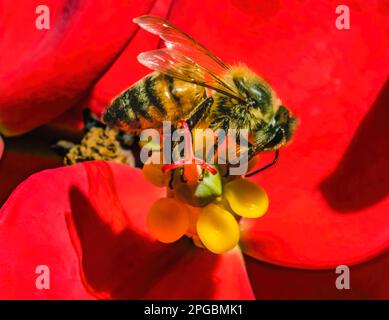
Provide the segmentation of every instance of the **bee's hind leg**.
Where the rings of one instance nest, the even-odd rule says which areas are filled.
[[[186,131],[189,136],[191,145],[191,131],[201,120],[205,118],[209,111],[214,101],[213,97],[209,97],[204,99],[201,103],[197,105],[186,119],[180,121],[181,124]],[[185,159],[169,165],[164,165],[163,171],[167,170],[171,170],[171,174],[169,182],[169,188],[173,190],[174,174],[174,169],[179,167],[180,173],[180,180],[183,184],[187,182],[184,175],[184,169],[183,164],[190,163],[195,160],[193,153],[189,159]],[[215,169],[206,164],[205,161],[200,162],[202,163],[203,170],[209,170],[212,174],[216,174]],[[171,153],[173,159],[173,151],[178,142],[176,142],[172,148]],[[203,179],[203,173],[202,176]]]
[[[201,173],[198,179],[201,183],[204,179],[206,170],[203,168],[201,169]]]

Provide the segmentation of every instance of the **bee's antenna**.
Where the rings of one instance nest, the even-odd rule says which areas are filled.
[[[250,177],[259,173],[260,172],[265,170],[272,166],[277,162],[279,155],[279,149],[275,150],[275,154],[274,158],[272,162],[266,165],[261,168],[254,171],[246,174],[245,177]]]

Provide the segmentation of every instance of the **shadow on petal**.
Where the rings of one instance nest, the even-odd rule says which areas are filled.
[[[162,245],[139,234],[126,230],[115,233],[112,228],[116,221],[124,217],[112,215],[113,219],[110,225],[103,222],[100,217],[100,213],[91,205],[87,197],[75,187],[70,192],[70,199],[72,211],[72,216],[67,218],[72,240],[75,245],[80,258],[84,282],[92,293],[101,298],[124,299],[135,299],[143,297],[163,275],[170,265],[174,265],[179,258],[185,253],[185,245],[178,243],[171,246]]]
[[[3,154],[4,148],[4,142],[1,136],[0,137],[0,159],[1,159]]]
[[[387,80],[378,97],[375,103],[364,119],[353,138],[346,152],[336,170],[321,183],[320,189],[328,203],[335,211],[346,212],[360,210],[370,206],[385,198],[389,193],[389,150],[388,146],[389,128],[388,122],[389,110],[389,80]]]
[[[113,211],[108,214],[112,218],[108,223],[107,212],[100,212],[101,208],[95,208],[87,196],[76,188],[71,188],[70,197],[72,214],[67,215],[67,221],[72,241],[80,260],[80,266],[84,283],[90,292],[99,298],[112,299],[206,299],[231,297],[238,298],[252,298],[252,293],[243,264],[243,260],[239,260],[237,264],[233,263],[238,260],[228,256],[218,256],[194,247],[188,240],[182,240],[172,244],[166,245],[151,239],[146,235],[128,228],[121,229],[122,222],[126,220],[125,211],[116,206],[111,207]],[[227,265],[235,266],[232,270]],[[235,278],[231,276],[231,272],[235,274]]]
[[[93,161],[80,164],[43,171],[33,175],[18,186],[0,210],[0,262],[0,297],[6,299],[88,299],[93,298],[130,299],[245,299],[254,298],[246,272],[242,255],[239,248],[225,255],[215,255],[195,247],[190,241],[184,240],[169,245],[163,244],[149,237],[144,221],[150,205],[164,194],[164,190],[156,188],[143,179],[141,171],[130,166],[100,161]],[[51,269],[52,287],[48,290],[35,290],[35,267],[44,264]]]

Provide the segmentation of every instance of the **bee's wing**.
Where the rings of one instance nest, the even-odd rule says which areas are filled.
[[[146,52],[139,54],[138,61],[142,64],[151,69],[168,75],[175,78],[188,82],[194,83],[214,90],[238,100],[243,100],[243,98],[230,89],[219,77],[207,69],[199,65],[189,58],[178,51],[173,49],[163,48],[165,49],[160,49]]]
[[[193,82],[215,90],[240,100],[245,99],[238,91],[230,85],[224,82],[220,76],[229,70],[229,67],[225,64],[216,56],[195,40],[185,33],[167,21],[159,17],[146,15],[134,19],[133,21],[143,28],[151,33],[159,36],[165,43],[167,49],[162,49],[143,53],[138,56],[138,61],[153,70],[167,74],[185,81]],[[179,68],[183,68],[185,72],[180,72]]]

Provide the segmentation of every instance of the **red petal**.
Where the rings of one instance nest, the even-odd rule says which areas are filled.
[[[0,261],[6,262],[0,267],[0,298],[90,298],[94,296],[105,298],[243,298],[253,298],[240,251],[218,256],[194,247],[190,241],[184,240],[172,245],[164,245],[148,237],[145,225],[145,216],[153,201],[163,195],[165,189],[158,189],[145,182],[140,171],[127,166],[100,162],[90,162],[83,164],[46,171],[34,175],[16,189],[1,210],[0,241]],[[52,288],[42,291],[35,288],[35,267],[42,264],[50,267]]]
[[[300,270],[276,266],[261,262],[257,260],[246,257],[246,261],[247,269],[254,292],[257,299],[389,299],[389,278],[386,273],[389,267],[389,252],[383,255],[364,263],[350,267],[350,290],[344,289],[340,290],[336,288],[336,280],[340,273],[335,273],[335,268],[331,270]]]
[[[5,33],[0,44],[2,55],[0,67],[0,116],[1,132],[7,135],[16,135],[27,131],[53,119],[87,94],[86,92],[94,83],[110,66],[126,45],[136,29],[130,18],[146,13],[149,9],[152,1],[116,1],[98,0],[91,2],[85,1],[51,0],[44,2],[50,10],[50,30],[38,30],[35,26],[35,20],[39,15],[35,13],[36,7],[41,3],[33,0],[23,2],[23,6],[15,2],[2,0],[0,4],[2,8],[0,15],[1,28]]]

